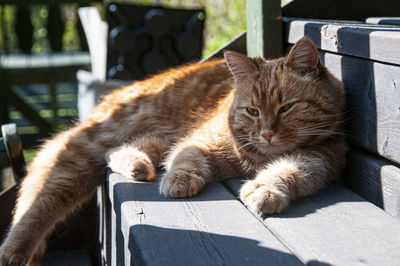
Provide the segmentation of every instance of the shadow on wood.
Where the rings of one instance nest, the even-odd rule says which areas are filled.
[[[275,265],[303,265],[294,255],[269,248],[259,246],[258,242],[251,239],[191,230],[185,230],[145,225],[135,225],[130,227],[128,249],[131,256],[130,261],[131,265],[143,265],[147,264],[152,265],[262,265],[266,264]],[[237,250],[237,253],[226,253],[227,250]],[[119,263],[124,263],[124,260]]]

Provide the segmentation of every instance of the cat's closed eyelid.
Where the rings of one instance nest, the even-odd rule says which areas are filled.
[[[286,113],[291,110],[293,109],[293,108],[296,104],[296,102],[290,102],[285,104],[284,104],[279,107],[276,112],[278,113],[276,114],[281,114]]]

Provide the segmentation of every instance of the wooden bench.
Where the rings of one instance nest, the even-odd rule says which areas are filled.
[[[238,200],[237,195],[242,179],[234,179],[210,184],[196,197],[185,199],[166,199],[159,195],[157,182],[137,182],[108,171],[105,187],[99,188],[100,224],[99,242],[102,247],[102,262],[108,265],[297,265],[400,265],[400,166],[400,60],[400,26],[369,25],[359,21],[348,22],[285,18],[278,15],[290,15],[295,13],[289,5],[279,10],[269,9],[267,13],[261,3],[252,19],[248,19],[248,26],[253,25],[257,32],[247,31],[247,50],[254,55],[261,52],[266,56],[274,56],[285,51],[302,36],[307,35],[313,40],[319,49],[321,59],[330,70],[346,84],[348,97],[348,111],[347,134],[351,149],[347,156],[347,165],[343,177],[343,184],[332,184],[317,195],[295,201],[279,215],[258,216],[252,213]],[[343,9],[344,1],[324,1],[321,5],[311,1],[294,1],[293,5],[303,2],[310,10],[302,10],[307,18],[313,11],[316,18],[325,12],[330,20],[335,15],[323,10],[327,2],[337,11]],[[367,8],[355,11],[355,16],[351,17],[350,11],[343,10],[342,19],[359,19],[376,14],[370,4],[377,5],[377,1],[366,1]],[[279,20],[278,27],[272,26],[267,46],[262,43],[252,48],[254,35],[260,37],[271,24],[259,25],[269,19]],[[225,48],[245,52],[246,34],[242,34]],[[385,11],[397,5],[392,1],[393,6],[379,9],[378,15],[385,16]],[[248,6],[257,2],[250,0]],[[350,7],[357,1],[350,1]]]

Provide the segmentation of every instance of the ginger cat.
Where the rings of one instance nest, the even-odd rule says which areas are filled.
[[[280,212],[294,199],[310,195],[320,190],[331,181],[339,177],[344,165],[344,155],[347,149],[341,129],[345,107],[345,91],[342,83],[333,76],[320,62],[317,51],[312,41],[305,36],[295,44],[286,57],[270,60],[259,58],[250,58],[234,52],[225,52],[225,59],[187,65],[170,70],[111,93],[97,106],[89,119],[47,141],[27,169],[27,176],[22,182],[10,231],[0,250],[0,265],[39,265],[45,249],[46,240],[57,222],[90,198],[104,178],[107,165],[114,171],[137,180],[151,180],[154,176],[154,169],[163,166],[166,170],[160,185],[160,193],[166,197],[180,198],[195,196],[206,183],[240,175],[248,177],[248,181],[241,188],[240,197],[244,204],[254,212],[267,214]]]

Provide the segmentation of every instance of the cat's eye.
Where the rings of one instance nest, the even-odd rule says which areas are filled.
[[[294,104],[295,103],[291,103],[287,104],[280,108],[278,112],[280,114],[286,112],[290,109],[291,109]]]
[[[256,109],[249,107],[247,107],[246,110],[249,115],[254,116],[259,116],[259,111]]]

